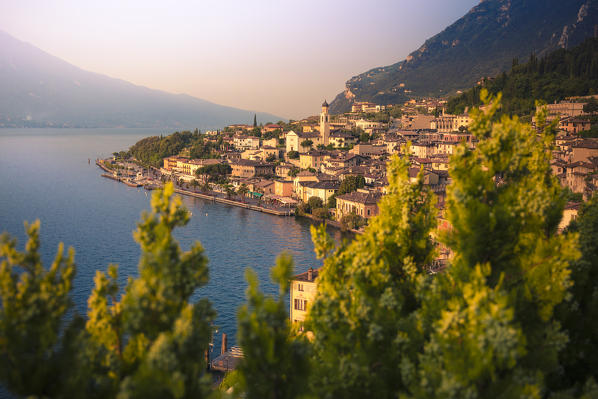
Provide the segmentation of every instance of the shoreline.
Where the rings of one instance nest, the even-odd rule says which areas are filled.
[[[270,214],[277,216],[294,216],[295,212],[291,209],[283,211],[274,209],[267,208],[239,201],[223,198],[213,195],[194,192],[175,187],[174,192],[179,194],[221,203]],[[147,190],[151,190],[163,186],[163,184],[159,183],[158,187],[152,185],[150,186],[139,183],[130,182],[122,178],[115,176],[110,169],[105,166],[98,160],[95,164],[107,173],[100,175],[103,177],[111,179],[122,183],[130,187],[142,187]]]
[[[237,201],[208,194],[190,191],[175,187],[174,192],[178,194],[220,203],[278,216],[293,216],[305,218],[312,222],[319,224],[323,223],[342,232],[347,232],[359,235],[363,234],[363,231],[352,229],[344,229],[340,223],[336,221],[328,219],[323,220],[316,218],[312,215],[308,214],[297,215],[293,209],[286,211],[281,211],[262,207],[239,201]],[[147,190],[151,190],[163,187],[163,183],[159,183],[158,186],[152,185],[145,185],[138,183],[132,183],[113,175],[113,171],[102,164],[98,159],[95,164],[106,173],[100,176],[117,181],[131,187],[142,187]]]

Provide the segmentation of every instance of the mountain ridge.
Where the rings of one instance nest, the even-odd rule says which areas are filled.
[[[469,87],[485,77],[494,76],[508,68],[514,58],[525,58],[534,53],[540,56],[561,47],[574,46],[595,33],[598,25],[598,0],[483,0],[462,17],[439,33],[426,40],[423,45],[411,53],[403,60],[391,65],[373,68],[348,80],[344,92],[340,93],[331,104],[331,113],[347,112],[354,101],[369,101],[381,104],[399,103],[413,96],[444,96]]]
[[[13,37],[0,29],[0,109],[0,127],[122,127],[198,128],[202,129],[217,128],[232,123],[250,123],[255,113],[260,121],[277,121],[286,119],[268,113],[245,110],[217,104],[185,94],[176,94],[150,88],[99,73],[84,70],[36,47]]]

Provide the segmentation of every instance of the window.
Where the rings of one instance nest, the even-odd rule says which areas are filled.
[[[305,311],[307,307],[307,300],[298,299],[294,299],[294,309],[297,310]]]
[[[303,284],[299,283],[298,282],[297,287],[298,291],[304,291],[304,287]]]

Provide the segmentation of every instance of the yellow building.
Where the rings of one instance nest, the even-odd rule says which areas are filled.
[[[306,317],[309,307],[314,301],[317,291],[317,279],[319,271],[311,268],[306,272],[294,276],[291,280],[290,305],[290,320],[294,323],[303,323]]]
[[[436,130],[441,133],[447,133],[459,131],[460,128],[468,128],[471,122],[471,119],[468,114],[456,115],[445,114],[444,110],[442,115],[432,120],[430,124],[430,128]]]
[[[323,153],[318,151],[311,151],[307,153],[300,153],[300,168],[305,169],[312,168],[316,170],[319,170],[326,156],[327,155]]]
[[[232,172],[232,176],[246,178],[250,177],[259,176],[274,175],[274,165],[260,162],[242,159],[240,160],[231,162]]]
[[[379,210],[377,204],[381,197],[381,194],[376,192],[369,192],[366,190],[359,189],[359,190],[349,193],[337,196],[336,199],[336,215],[339,220],[344,216],[350,214],[355,214],[367,219],[371,218],[379,214]]]
[[[212,165],[221,163],[221,161],[217,159],[190,159],[179,157],[169,157],[164,159],[164,169],[173,172],[180,173],[184,175],[191,176],[195,176],[195,171],[200,168],[204,166]]]
[[[309,198],[313,197],[317,197],[321,199],[324,204],[327,204],[331,196],[337,192],[340,185],[339,181],[324,180],[322,181],[309,181],[300,183],[297,188],[296,192],[296,196],[304,202],[308,202]]]

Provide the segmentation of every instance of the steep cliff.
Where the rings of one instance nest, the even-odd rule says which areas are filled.
[[[381,104],[399,103],[411,96],[443,96],[471,86],[485,77],[494,76],[511,67],[514,58],[526,59],[533,53],[540,56],[559,48],[569,48],[598,33],[598,0],[483,0],[464,16],[440,33],[429,39],[418,49],[410,54],[406,59],[389,66],[375,68],[347,80],[345,91],[339,94],[331,104],[331,113],[347,112],[354,101],[370,101]]]

